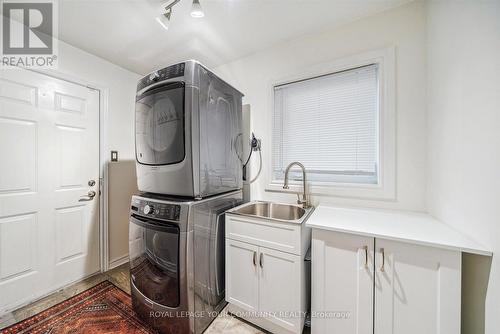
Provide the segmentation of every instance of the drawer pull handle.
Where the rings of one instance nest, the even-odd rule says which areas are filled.
[[[364,246],[363,249],[365,253],[365,262],[364,264],[365,268],[368,268],[368,246]]]
[[[256,266],[256,256],[257,254],[254,250],[253,255],[253,265]]]
[[[385,252],[384,248],[381,248],[380,251],[381,251],[382,259],[382,264],[380,268],[380,271],[383,272],[385,271]]]
[[[260,253],[260,257],[259,262],[261,268],[263,268],[263,253]]]

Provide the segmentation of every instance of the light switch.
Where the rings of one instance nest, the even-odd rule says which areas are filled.
[[[117,162],[118,160],[118,151],[111,151],[111,161],[113,162]]]

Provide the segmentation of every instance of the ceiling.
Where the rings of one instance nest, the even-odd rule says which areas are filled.
[[[205,13],[205,18],[197,19],[190,17],[191,0],[182,0],[174,7],[169,30],[162,28],[155,19],[162,11],[163,0],[65,0],[59,2],[59,36],[61,40],[139,74],[145,74],[157,68],[186,59],[197,59],[209,67],[214,67],[240,58],[284,41],[319,31],[407,3],[411,0],[200,0]]]

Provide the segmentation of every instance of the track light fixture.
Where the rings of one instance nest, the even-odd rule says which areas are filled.
[[[200,18],[204,17],[204,13],[200,3],[199,0],[193,0],[193,2],[191,12],[191,16],[195,18]]]
[[[179,0],[169,0],[162,5],[164,12],[160,16],[156,17],[156,21],[166,30],[168,30],[171,17],[174,5],[181,1]],[[192,6],[191,10],[190,15],[195,18],[200,18],[204,17],[204,13],[199,0],[193,0]]]

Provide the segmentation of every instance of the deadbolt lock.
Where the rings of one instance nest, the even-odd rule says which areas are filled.
[[[89,186],[94,186],[96,183],[96,181],[94,180],[89,180],[88,183]]]

